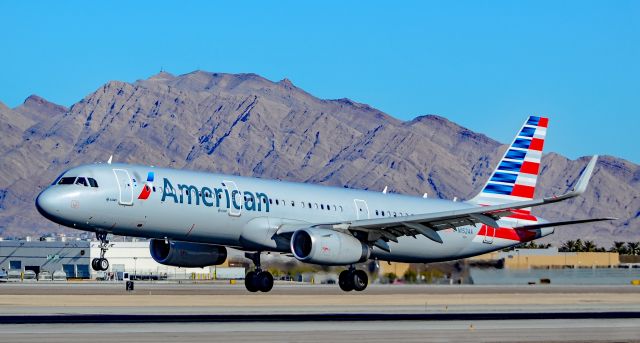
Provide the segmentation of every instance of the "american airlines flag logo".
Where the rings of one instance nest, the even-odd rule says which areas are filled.
[[[138,197],[138,199],[143,200],[144,200],[148,199],[151,193],[153,185],[154,177],[154,172],[148,172],[147,180],[146,181],[141,192]]]
[[[532,199],[534,195],[535,187],[548,125],[548,118],[535,116],[530,116],[505,154],[496,170],[484,188],[483,192],[487,198],[501,198],[515,200]]]

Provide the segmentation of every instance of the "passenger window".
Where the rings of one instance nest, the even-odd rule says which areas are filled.
[[[382,216],[385,216],[385,212],[383,211],[381,212]]]
[[[291,201],[291,206],[294,207],[295,207],[295,202],[293,201]]]
[[[330,205],[326,205],[326,209],[329,210],[330,210]]]
[[[343,207],[341,206],[339,206],[340,210],[340,212],[343,212]]]
[[[272,204],[273,204],[273,200],[271,199],[269,199],[269,203]]]
[[[311,209],[312,208],[312,204],[310,203],[308,203],[308,208]]]
[[[377,217],[379,215],[379,211],[377,210],[375,212]]]
[[[322,203],[320,206],[322,210],[324,210],[324,206]]]
[[[83,177],[78,177],[75,184],[80,185],[82,185],[86,187],[88,186],[86,179]]]
[[[277,206],[278,204],[279,206],[279,201],[277,198],[275,202]]]
[[[395,217],[397,216],[395,211],[393,214],[394,218]]]
[[[62,177],[58,183],[60,185],[71,185],[75,183],[76,177]]]
[[[92,178],[88,178],[88,181],[91,187],[97,188],[98,186],[98,184],[96,180]]]

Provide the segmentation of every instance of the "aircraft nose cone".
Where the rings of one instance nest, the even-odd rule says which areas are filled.
[[[46,189],[40,193],[36,199],[36,208],[40,214],[47,218],[51,218],[55,212],[56,202],[54,196],[50,190]]]

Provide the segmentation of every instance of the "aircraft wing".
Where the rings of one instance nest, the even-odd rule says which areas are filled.
[[[571,190],[563,195],[490,206],[473,207],[465,209],[397,217],[360,220],[334,225],[334,228],[346,228],[352,231],[363,231],[368,233],[368,241],[375,241],[379,239],[386,241],[397,241],[397,237],[406,235],[413,236],[421,234],[434,241],[443,243],[437,231],[441,230],[480,223],[493,227],[499,227],[497,219],[514,214],[511,210],[539,206],[566,200],[583,194],[587,187],[590,178],[597,162],[597,156],[594,156],[585,168],[580,177]]]
[[[481,223],[493,227],[499,227],[496,220],[513,214],[512,210],[544,205],[561,201],[575,197],[584,193],[597,161],[597,156],[594,156],[584,170],[573,188],[568,192],[559,196],[488,206],[473,207],[455,210],[396,217],[368,219],[349,221],[338,223],[329,223],[310,225],[314,227],[325,227],[340,230],[356,232],[356,236],[363,240],[371,242],[382,249],[389,250],[385,242],[392,241],[397,242],[397,237],[404,236],[415,236],[421,234],[434,241],[442,243],[442,239],[436,231]],[[278,234],[287,234],[289,230],[279,230]]]

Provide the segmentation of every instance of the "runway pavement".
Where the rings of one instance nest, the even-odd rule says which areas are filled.
[[[343,293],[334,285],[276,284],[273,292],[252,294],[245,291],[243,286],[218,283],[200,284],[148,283],[136,282],[136,291],[127,293],[123,284],[97,283],[33,284],[0,284],[0,341],[39,342],[115,342],[132,341],[151,342],[206,341],[315,342],[365,340],[375,342],[398,340],[411,342],[436,341],[474,341],[501,342],[524,341],[640,341],[640,286],[446,286],[372,285],[364,292]]]

